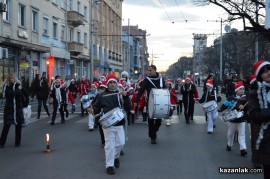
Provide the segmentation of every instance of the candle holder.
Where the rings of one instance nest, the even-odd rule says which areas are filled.
[[[46,153],[50,153],[51,152],[50,143],[50,139],[49,134],[46,134],[46,147],[44,151]]]

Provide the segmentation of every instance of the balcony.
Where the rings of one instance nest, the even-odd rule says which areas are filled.
[[[68,42],[68,49],[71,54],[72,52],[72,55],[77,55],[81,53],[82,51],[83,53],[83,44],[76,42]]]
[[[68,24],[73,26],[76,27],[77,27],[84,24],[84,15],[81,14],[76,11],[69,11],[68,10],[67,15]]]

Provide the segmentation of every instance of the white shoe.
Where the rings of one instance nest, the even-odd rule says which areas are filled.
[[[171,125],[168,121],[166,124],[166,126],[170,126]]]

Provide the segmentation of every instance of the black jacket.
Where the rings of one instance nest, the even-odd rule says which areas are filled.
[[[139,102],[142,95],[145,91],[146,89],[147,93],[147,99],[148,99],[151,89],[153,88],[162,89],[160,88],[164,89],[166,88],[164,79],[160,77],[159,78],[159,73],[155,73],[157,74],[154,76],[150,76],[149,79],[154,83],[152,84],[146,77],[142,82],[142,83],[141,87],[138,92],[138,94],[136,96],[135,103],[138,103]],[[160,81],[161,79],[162,81],[162,86],[161,88]]]
[[[4,124],[15,124],[15,118],[16,116],[16,120],[17,124],[22,124],[23,120],[23,113],[22,108],[23,110],[23,106],[22,102],[23,98],[22,90],[21,90],[17,87],[21,86],[19,84],[15,84],[15,88],[13,91],[13,84],[11,84],[5,87],[5,98],[6,98],[4,110]],[[15,105],[13,100],[14,98],[15,96],[15,99],[16,105]],[[16,110],[15,116],[14,114],[14,107]]]
[[[62,99],[60,104],[67,104],[67,97],[65,88],[62,88],[60,85],[59,89],[60,87],[60,91],[61,97]],[[56,91],[55,86],[51,92],[50,96],[53,98],[53,102],[54,104],[58,104],[58,102],[56,98]]]
[[[228,83],[227,88],[227,92],[228,96],[234,96],[235,94],[235,82],[232,82],[232,81]]]
[[[49,95],[49,90],[50,90],[47,80],[43,80],[41,81],[40,79],[39,83],[40,84],[36,86],[36,96],[38,100],[47,100]]]
[[[187,103],[190,104],[195,103],[194,99],[194,95],[196,91],[196,86],[194,84],[190,83],[191,84],[184,84],[181,88],[181,92],[183,95],[183,103]]]
[[[131,110],[131,108],[129,109],[125,109],[123,105],[129,102],[129,96],[124,96],[116,94],[109,96],[103,96],[108,94],[117,93],[118,91],[119,90],[111,91],[108,89],[105,90],[105,91],[96,96],[93,106],[94,113],[95,115],[100,113],[103,108],[104,115],[105,114],[116,107],[124,108],[124,110]],[[116,124],[115,125],[117,126],[122,125],[124,124],[124,120],[123,120]]]
[[[207,91],[204,92],[200,100],[199,99],[199,103],[209,102],[210,101],[215,100],[215,97],[214,88],[211,92]],[[219,94],[217,92],[216,96],[217,94],[216,98],[217,96],[217,102],[220,102],[221,101],[221,97],[217,95]]]
[[[248,101],[248,108],[249,116],[251,120],[251,141],[252,157],[252,161],[255,163],[270,165],[270,111],[270,106],[269,102],[265,101],[264,101],[262,97],[264,93],[262,89],[260,89],[256,84],[256,88],[250,91]],[[257,145],[257,143],[260,132],[263,137],[264,138],[259,141],[261,141],[259,145]],[[266,87],[266,92],[265,94],[270,91],[270,87]],[[255,146],[259,146],[258,150]]]

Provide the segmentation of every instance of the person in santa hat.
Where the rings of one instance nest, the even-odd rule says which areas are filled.
[[[171,117],[173,114],[174,109],[175,111],[176,105],[178,103],[178,99],[176,93],[176,91],[172,88],[173,82],[171,79],[167,79],[169,80],[166,80],[166,88],[169,90],[170,94],[170,110],[169,119],[165,119],[166,123],[166,126],[170,126],[171,124]]]
[[[264,178],[266,179],[270,178],[270,119],[270,62],[263,60],[261,60],[254,64],[254,69],[256,77],[255,87],[250,91],[248,99],[248,111],[251,122],[251,140],[252,162],[255,164],[263,164]]]
[[[107,81],[107,75],[106,74],[102,74],[100,78],[100,83],[104,82],[102,81]]]
[[[227,145],[226,150],[231,152],[231,148],[233,145],[234,138],[236,130],[238,133],[238,140],[240,147],[240,155],[242,156],[246,156],[247,154],[246,142],[245,135],[245,130],[247,106],[246,107],[247,102],[247,98],[245,94],[245,89],[244,84],[241,80],[235,84],[235,96],[228,97],[228,98],[219,109],[220,112],[225,110],[226,109],[235,110],[239,113],[243,114],[244,115],[239,115],[239,117],[229,121],[228,123],[227,140]]]
[[[181,78],[179,78],[178,77],[177,82],[174,86],[174,91],[175,89],[178,100],[177,107],[176,106],[177,110],[177,114],[178,116],[181,112],[182,113],[183,97],[183,95],[181,93],[181,88],[183,85],[184,81],[183,79],[183,82]]]
[[[194,110],[194,105],[195,103],[194,96],[196,92],[196,87],[192,82],[192,80],[188,77],[187,77],[184,84],[181,88],[181,94],[183,94],[183,95],[184,113],[186,122],[187,124],[191,123],[188,121],[193,120]]]
[[[140,88],[140,85],[143,83],[136,83],[135,85],[135,89],[134,93],[131,98],[132,107],[132,111],[133,111],[131,116],[132,118],[132,123],[134,123],[135,119],[135,117],[139,117],[137,116],[141,113],[143,117],[143,122],[146,122],[147,120],[147,108],[146,110],[147,101],[145,95],[145,93],[143,93],[137,106],[135,107],[134,105],[136,97]]]
[[[90,91],[90,85],[87,80],[85,76],[82,76],[81,81],[78,86],[78,91],[80,95],[79,96],[80,100],[81,99],[83,95],[87,95]],[[83,107],[83,103],[81,103],[81,116],[84,116],[84,113],[85,111]]]
[[[120,121],[107,128],[103,126],[103,130],[105,139],[105,147],[106,169],[107,174],[111,175],[115,175],[114,167],[119,168],[120,166],[120,161],[119,159],[121,150],[123,147],[125,143],[125,135],[124,126],[125,122],[124,118],[118,120]],[[108,88],[103,92],[98,95],[96,100],[92,108],[87,108],[88,112],[95,115],[100,113],[102,108],[104,114],[118,107],[123,108],[124,107],[124,103],[129,100],[129,98],[126,91],[122,91],[120,92],[117,88],[117,82],[118,82],[117,78],[114,74],[110,74],[107,78],[107,86]]]
[[[206,112],[208,120],[207,121],[208,125],[207,126],[207,130],[208,134],[212,134],[214,129],[216,125],[216,123],[218,116],[217,107],[217,103],[221,101],[221,97],[217,94],[215,89],[213,89],[214,85],[214,81],[211,79],[209,79],[206,83],[207,91],[204,92],[202,96],[199,100],[199,103],[206,103],[211,101],[215,101],[216,107],[213,111]]]
[[[122,73],[121,71],[121,76],[120,80],[122,80],[126,81],[126,85],[129,86],[130,86],[131,83],[129,77],[129,73],[127,71],[123,71]]]

